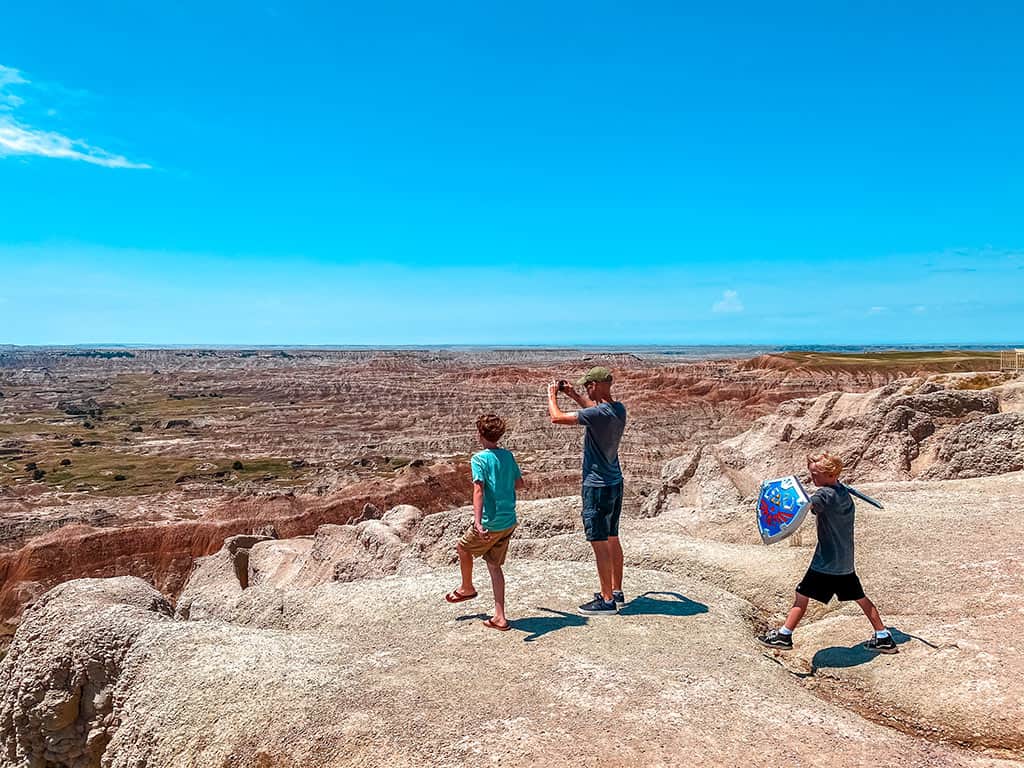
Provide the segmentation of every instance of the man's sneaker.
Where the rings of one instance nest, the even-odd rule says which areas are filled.
[[[593,601],[580,605],[578,609],[581,614],[588,615],[610,615],[617,614],[618,610],[614,601],[605,601],[602,596],[597,596]]]
[[[863,644],[863,647],[868,650],[888,654],[894,654],[899,652],[891,633],[883,637],[874,636]]]
[[[757,639],[766,646],[786,650],[790,650],[793,648],[792,635],[783,635],[777,630],[773,629]]]
[[[620,590],[613,590],[612,594],[613,598],[613,602],[615,602],[616,606],[620,608],[625,604],[624,593]],[[599,592],[595,592],[594,595],[595,599],[599,599],[603,600],[603,595]]]

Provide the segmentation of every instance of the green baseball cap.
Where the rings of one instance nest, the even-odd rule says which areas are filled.
[[[576,386],[585,386],[586,383],[595,382],[603,382],[612,380],[612,372],[607,368],[602,366],[598,366],[592,368],[582,377],[576,382]]]

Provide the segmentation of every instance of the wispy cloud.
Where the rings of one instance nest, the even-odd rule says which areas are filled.
[[[868,311],[868,315],[878,315],[886,312],[888,308],[884,306],[872,306]]]
[[[148,169],[150,165],[131,161],[126,158],[92,146],[83,141],[71,139],[59,133],[40,130],[25,126],[11,119],[0,115],[0,156],[9,155],[34,155],[53,158],[72,159],[110,168]]]
[[[91,145],[83,140],[71,138],[61,133],[34,127],[15,117],[15,113],[25,105],[25,99],[10,92],[12,87],[29,86],[30,82],[19,70],[0,65],[0,157],[16,155],[44,157],[75,160],[109,168],[148,169],[150,165],[132,161],[122,156]],[[56,114],[54,110],[48,110],[47,115]]]
[[[1019,263],[1024,256],[1024,251],[1017,249],[1002,248],[987,244],[983,246],[971,248],[961,247],[925,254],[924,268],[929,274],[940,275],[969,275],[977,273],[988,273],[1005,269],[1007,263]]]
[[[9,86],[23,84],[27,82],[21,76],[18,70],[0,65],[0,111],[9,111],[24,104],[24,100],[20,97],[11,93],[5,93]]]
[[[712,306],[712,311],[716,313],[738,313],[743,311],[744,307],[740,299],[738,292],[734,290],[725,290],[721,299]]]

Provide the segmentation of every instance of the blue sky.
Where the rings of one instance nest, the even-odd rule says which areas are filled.
[[[1024,10],[1010,3],[791,4],[583,3],[302,3],[67,3],[5,7],[0,49],[0,343],[430,344],[435,343],[1024,343]]]

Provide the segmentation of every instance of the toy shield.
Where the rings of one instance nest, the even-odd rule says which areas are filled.
[[[790,536],[800,527],[810,507],[809,498],[797,477],[789,476],[762,482],[757,504],[757,524],[764,544],[770,544]]]

